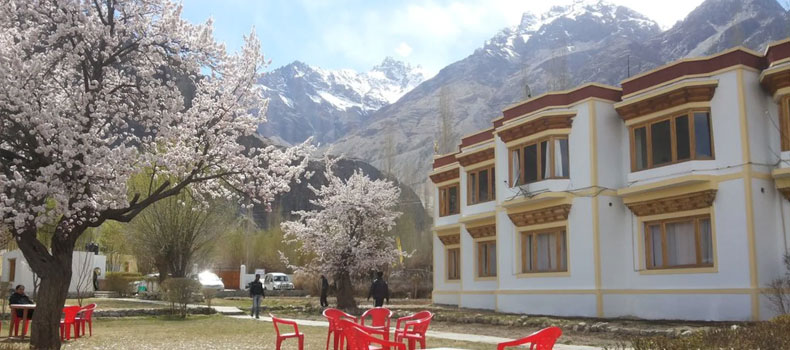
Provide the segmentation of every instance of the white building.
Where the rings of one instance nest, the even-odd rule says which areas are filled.
[[[103,255],[95,255],[91,252],[75,251],[73,255],[72,266],[72,276],[69,288],[69,293],[75,293],[79,290],[93,292],[93,271],[98,268],[100,272],[99,278],[104,280],[105,276],[106,257]],[[33,293],[33,285],[34,275],[21,250],[17,250],[9,251],[2,254],[2,281],[11,283],[12,288],[20,284],[25,286],[28,294]]]
[[[754,320],[773,317],[770,305],[760,292],[766,283],[784,273],[782,261],[790,236],[790,148],[790,39],[770,45],[764,55],[741,47],[708,57],[675,62],[622,81],[620,88],[591,83],[568,91],[547,93],[506,108],[491,128],[463,138],[457,153],[436,157],[430,176],[436,187],[433,302],[519,313],[599,317],[632,316],[651,319]]]

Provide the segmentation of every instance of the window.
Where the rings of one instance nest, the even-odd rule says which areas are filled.
[[[710,125],[710,113],[706,111],[688,111],[678,115],[631,127],[632,152],[632,171],[637,171],[690,160],[714,159],[712,137]]]
[[[479,277],[492,277],[496,276],[496,241],[487,241],[478,243],[478,273]]]
[[[490,167],[478,170],[470,171],[468,175],[468,192],[467,201],[469,205],[490,201],[495,199],[495,167]]]
[[[522,273],[528,273],[551,272],[562,272],[567,271],[567,253],[566,232],[562,228],[549,231],[527,232],[522,234],[521,248],[522,266]]]
[[[447,280],[456,280],[460,279],[460,248],[453,248],[447,250]]]
[[[645,229],[646,265],[648,269],[659,269],[693,267],[708,267],[713,266],[713,246],[710,216],[696,217],[649,222],[645,223]]]
[[[459,188],[458,184],[454,184],[454,185],[443,187],[439,189],[439,202],[440,216],[445,216],[457,214],[459,213]]]
[[[569,178],[569,146],[567,137],[552,137],[521,146],[510,150],[510,181],[511,187],[543,180],[548,179],[565,178]]]
[[[8,260],[9,272],[9,277],[8,281],[10,282],[15,281],[16,265],[16,259],[14,258],[15,259],[10,259]]]
[[[781,99],[780,104],[780,112],[779,116],[780,120],[780,125],[781,147],[782,151],[790,151],[790,96],[786,96]]]

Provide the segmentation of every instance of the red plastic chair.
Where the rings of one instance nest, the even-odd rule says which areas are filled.
[[[416,350],[416,342],[420,343],[422,349],[426,349],[426,333],[433,317],[432,313],[428,312],[429,316],[425,318],[409,320],[406,320],[402,330],[396,329],[395,338],[395,342],[401,343],[407,339],[409,343],[408,350]],[[398,325],[399,327],[402,318],[398,320]]]
[[[422,319],[432,317],[432,313],[428,311],[421,311],[414,314],[407,316],[401,317],[396,320],[396,328],[395,332],[398,333],[403,331],[402,325],[405,325],[405,321],[410,321]]]
[[[271,314],[269,315],[272,319],[276,333],[276,350],[280,350],[282,341],[286,339],[293,338],[297,338],[298,342],[298,350],[303,350],[304,342],[304,334],[299,332],[297,323],[294,321],[282,319],[278,318]],[[291,325],[294,329],[294,333],[285,333],[281,334],[279,329],[279,325]]]
[[[524,338],[498,344],[497,350],[503,350],[507,347],[514,347],[529,343],[530,343],[530,350],[552,350],[555,343],[562,333],[561,329],[557,327],[549,327],[540,330]]]
[[[19,336],[19,326],[22,320],[22,317],[17,316],[16,310],[12,310],[11,314],[12,314],[11,322],[10,323],[9,327],[12,327],[14,336]],[[27,329],[29,329],[29,324],[31,320],[30,316],[26,320],[25,324],[23,326],[23,334],[27,334]]]
[[[329,323],[326,346],[326,350],[330,349],[329,348],[329,343],[334,333],[333,350],[339,350],[342,337],[340,330],[338,321],[342,319],[348,320],[355,323],[359,321],[355,316],[348,314],[338,309],[334,308],[328,308],[323,311],[323,316],[326,317]]]
[[[76,317],[76,321],[78,325],[78,328],[81,328],[81,335],[85,336],[86,332],[86,324],[87,324],[89,331],[90,336],[92,336],[92,315],[98,304],[92,303],[82,308]]]
[[[347,350],[362,350],[387,349],[406,350],[405,344],[393,342],[374,337],[370,331],[373,329],[344,319],[341,319],[338,323],[344,338],[348,345]]]
[[[74,327],[74,335],[75,339],[79,337],[79,328],[76,322],[76,317],[79,312],[81,308],[80,306],[69,306],[63,308],[64,319],[60,321],[60,331],[61,341],[65,339],[70,341],[71,337],[71,328]]]
[[[359,324],[367,327],[372,330],[372,334],[377,334],[382,336],[384,340],[389,340],[391,318],[393,313],[392,311],[386,308],[379,307],[365,311],[359,319]],[[370,317],[370,325],[365,325],[365,320]]]

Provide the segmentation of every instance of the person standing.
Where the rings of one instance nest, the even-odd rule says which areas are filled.
[[[265,295],[265,294],[262,282],[260,280],[260,274],[255,274],[255,280],[249,284],[249,288],[250,296],[252,299],[251,317],[259,318],[261,302]]]
[[[321,307],[328,307],[329,305],[327,300],[328,294],[329,284],[327,279],[324,274],[320,276],[321,280],[321,290],[320,301]]]
[[[390,295],[387,282],[383,278],[383,272],[377,272],[377,278],[373,282],[370,288],[368,299],[369,301],[372,295],[375,302],[375,307],[379,307],[383,306],[385,298],[388,305],[390,301]]]

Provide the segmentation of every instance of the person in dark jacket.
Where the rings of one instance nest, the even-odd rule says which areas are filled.
[[[390,301],[390,295],[387,282],[383,280],[383,272],[377,272],[377,277],[372,284],[369,292],[368,299],[369,301],[372,296],[375,302],[375,307],[379,307],[383,306],[385,298],[387,303],[391,302]]]
[[[25,289],[24,285],[17,285],[13,294],[9,298],[9,304],[11,305],[20,304],[24,305],[29,304],[35,304],[25,293]],[[17,308],[17,317],[23,317],[23,310]],[[35,310],[28,310],[28,318],[31,319]]]
[[[249,292],[253,302],[251,310],[251,317],[259,318],[260,309],[261,301],[265,296],[264,288],[262,283],[260,280],[260,274],[255,274],[255,280],[249,284]]]
[[[328,307],[329,305],[327,300],[328,294],[329,284],[327,278],[323,275],[320,276],[321,280],[321,288],[320,303],[322,307]]]

